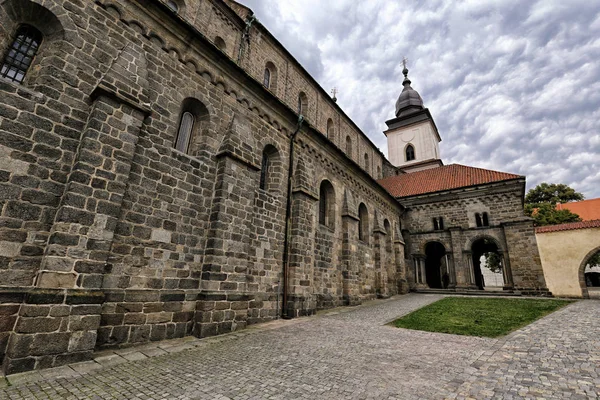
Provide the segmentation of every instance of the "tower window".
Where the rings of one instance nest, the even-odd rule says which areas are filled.
[[[482,227],[482,219],[480,214],[478,213],[475,214],[476,226],[478,227]]]
[[[413,146],[412,145],[408,145],[405,152],[406,154],[406,161],[410,161],[415,160],[415,150]]]
[[[444,224],[443,217],[439,217],[437,218],[433,218],[433,224],[434,230],[443,230],[444,228]]]
[[[346,140],[346,152],[349,157],[352,157],[352,141],[349,135],[348,137],[347,135]]]
[[[489,226],[488,212],[484,212],[482,215],[482,222],[483,226]]]
[[[15,38],[5,55],[0,72],[0,77],[16,83],[22,83],[29,68],[39,48],[43,37],[40,31],[29,25],[21,25],[16,32]]]

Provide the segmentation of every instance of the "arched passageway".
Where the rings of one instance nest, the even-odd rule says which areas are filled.
[[[581,286],[585,285],[582,289],[582,293],[584,297],[595,298],[600,298],[600,248],[590,255],[588,255],[583,263],[583,267],[584,279]],[[587,290],[587,296],[585,295]]]
[[[446,251],[444,246],[438,242],[431,242],[426,244],[425,249],[425,256],[426,282],[429,288],[444,289],[448,287],[449,281],[449,277],[445,257]]]
[[[504,285],[503,272],[503,262],[501,253],[497,245],[494,240],[484,238],[474,241],[472,245],[473,268],[475,283],[479,290],[484,290],[485,286],[492,287],[497,287],[501,289]]]

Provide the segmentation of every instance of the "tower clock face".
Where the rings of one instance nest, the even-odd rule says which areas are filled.
[[[402,133],[401,136],[403,142],[409,142],[413,140],[415,136],[415,134],[414,130],[410,130],[412,131],[407,131]]]

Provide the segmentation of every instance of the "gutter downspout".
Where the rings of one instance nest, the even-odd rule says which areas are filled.
[[[291,217],[292,195],[293,164],[294,158],[294,141],[297,134],[301,128],[304,121],[304,118],[301,114],[298,119],[298,122],[295,130],[290,137],[290,147],[288,171],[287,200],[286,206],[285,227],[284,247],[283,258],[283,289],[282,312],[282,319],[290,319],[294,317],[288,314],[288,293],[289,271],[289,246],[291,234]]]

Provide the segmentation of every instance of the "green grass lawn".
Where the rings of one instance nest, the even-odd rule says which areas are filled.
[[[492,337],[501,336],[526,325],[572,302],[565,300],[543,299],[482,298],[456,297],[448,297],[431,304],[394,321],[392,325],[402,328],[426,331],[475,336]]]

